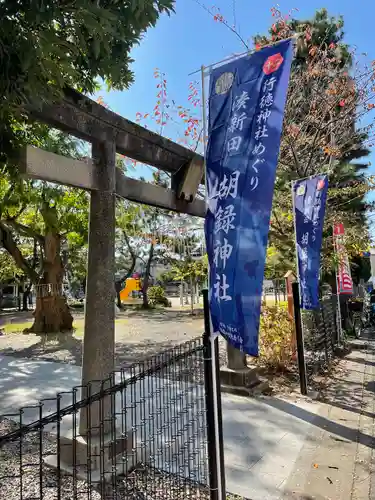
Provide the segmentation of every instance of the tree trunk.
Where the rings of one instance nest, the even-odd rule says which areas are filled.
[[[148,296],[147,293],[149,285],[150,271],[154,253],[154,243],[151,243],[150,249],[145,271],[142,287],[143,307],[144,308],[149,308]]]
[[[24,290],[23,299],[22,310],[24,311],[28,311],[29,297],[30,297],[31,289],[32,285],[30,284],[27,288],[26,286]]]
[[[122,309],[122,304],[120,296],[121,289],[120,291],[116,286],[116,297],[117,307],[120,309]]]
[[[194,278],[190,277],[190,291],[191,309],[191,313],[193,316],[194,312],[194,290],[193,279]]]
[[[56,232],[52,231],[48,231],[45,236],[44,249],[44,260],[43,265],[44,271],[43,278],[37,286],[36,301],[36,306],[34,314],[34,322],[32,326],[28,331],[35,333],[55,333],[72,330],[73,318],[71,314],[62,290],[64,270],[60,254],[60,235]]]
[[[275,306],[278,302],[277,287],[277,280],[273,280],[274,292],[275,302]]]
[[[116,295],[117,299],[117,305],[121,310],[122,308],[122,304],[120,296],[120,294],[123,281],[126,287],[126,280],[131,276],[134,271],[136,265],[137,257],[130,243],[130,241],[126,231],[122,231],[132,260],[130,267],[125,276],[122,277],[122,279],[115,282]]]
[[[133,253],[132,256],[132,262],[130,267],[125,275],[119,280],[115,281],[115,285],[117,305],[119,309],[122,309],[122,304],[120,296],[120,293],[122,289],[123,284],[123,282],[125,287],[126,285],[126,281],[132,274],[135,268],[136,263],[136,259]]]
[[[189,293],[188,286],[187,282],[184,282],[184,300],[185,305],[189,305]]]

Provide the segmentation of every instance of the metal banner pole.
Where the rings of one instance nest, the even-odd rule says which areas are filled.
[[[336,284],[337,288],[337,313],[338,333],[338,344],[341,345],[342,341],[342,321],[341,310],[340,295],[339,288]],[[338,283],[338,279],[337,274],[336,272],[336,283]]]
[[[218,338],[213,336],[212,324],[209,307],[208,289],[203,296],[204,302],[205,330],[210,346],[208,352],[211,358],[211,377],[208,378],[208,382],[211,383],[211,387],[206,386],[206,391],[207,403],[212,396],[212,403],[213,416],[207,415],[208,418],[213,418],[215,440],[214,441],[214,450],[211,448],[211,453],[215,452],[215,461],[211,461],[211,466],[216,468],[216,473],[212,471],[213,477],[213,484],[216,489],[210,494],[213,495],[217,491],[217,496],[212,496],[210,500],[225,500],[226,496],[224,455],[223,448],[222,415],[221,394],[219,371]],[[207,119],[205,89],[205,67],[201,66],[202,92],[202,119],[204,146],[204,157],[206,161],[207,132]],[[205,184],[206,210],[208,206],[208,186],[206,162],[205,163]],[[208,267],[208,286],[210,282],[210,271]]]
[[[210,320],[209,313],[208,290],[203,290],[204,322],[204,332],[203,336],[204,352],[204,376],[206,411],[207,435],[208,467],[209,478],[210,500],[219,500],[219,470],[216,437],[215,414],[214,388],[213,375],[213,355],[212,345],[210,337]]]
[[[299,291],[299,283],[295,282],[292,285],[294,308],[294,313],[296,336],[297,344],[298,362],[300,382],[300,386],[301,394],[307,395],[306,362],[305,364],[304,345],[303,332],[301,318],[301,313]]]
[[[299,273],[298,254],[297,238],[296,221],[296,214],[295,205],[294,190],[295,182],[297,181],[292,181],[291,184],[292,204],[294,231],[295,252],[296,258],[296,274],[298,286],[298,297],[300,297],[300,277]],[[295,324],[293,344],[292,348],[297,347],[297,329]],[[295,355],[295,350],[293,353],[293,360]],[[293,282],[292,284],[292,295],[293,293]],[[293,305],[294,303],[294,295],[293,297]],[[294,308],[294,315],[295,313],[295,306]]]
[[[341,314],[340,293],[340,282],[339,275],[337,267],[336,266],[335,275],[336,282],[337,296],[337,316],[336,314],[337,319],[338,341],[338,345],[341,345],[342,341],[342,321]],[[334,225],[333,228],[333,237],[334,251],[338,257],[337,249],[336,240],[334,232]]]

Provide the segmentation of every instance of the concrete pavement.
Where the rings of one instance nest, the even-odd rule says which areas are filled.
[[[299,499],[366,500],[375,498],[372,483],[374,436],[374,412],[375,358],[372,340],[357,341],[356,348],[346,360],[341,361],[339,375],[333,379],[325,402],[318,402],[294,395],[283,398],[271,397],[247,398],[226,394],[222,394],[225,459],[227,490],[253,500],[274,500],[286,498]],[[0,358],[0,414],[12,412],[23,406],[37,403],[41,399],[52,397],[58,392],[69,391],[71,387],[80,383],[80,367],[67,364],[21,359],[4,356]],[[26,421],[35,419],[35,410],[24,414]]]
[[[310,436],[310,442],[306,442],[301,450],[298,463],[285,485],[285,490],[290,494],[284,498],[301,498],[343,500],[375,500],[374,470],[375,424],[374,425],[375,407],[375,340],[368,334],[366,338],[353,342],[353,351],[344,359],[340,361],[339,369],[334,375],[326,392],[325,404],[321,405]],[[309,497],[303,497],[307,492]]]

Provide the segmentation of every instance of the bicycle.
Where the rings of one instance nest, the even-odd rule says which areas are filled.
[[[369,309],[368,305],[366,298],[362,299],[355,299],[349,300],[348,305],[349,318],[351,329],[357,339],[360,338],[364,328],[366,327],[369,319]]]
[[[352,326],[355,336],[356,339],[360,338],[362,331],[364,327],[363,316],[362,312],[357,311],[352,313],[352,319],[351,317]]]

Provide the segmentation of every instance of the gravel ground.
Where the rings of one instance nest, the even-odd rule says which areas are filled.
[[[25,435],[22,441],[22,468],[20,462],[20,440],[7,443],[0,448],[0,498],[10,500],[20,500],[22,491],[22,498],[28,498],[48,500],[56,499],[59,483],[61,498],[65,500],[73,499],[78,500],[90,499],[97,500],[189,500],[195,499],[209,500],[209,494],[206,488],[202,487],[183,479],[146,466],[140,465],[126,476],[119,476],[114,484],[91,484],[86,481],[75,479],[71,476],[63,475],[59,478],[56,470],[48,467],[40,461],[39,447],[40,435],[35,433],[31,435]],[[43,455],[56,454],[56,440],[48,432],[43,432]],[[0,436],[17,429],[17,424],[6,419],[0,422]],[[21,476],[22,472],[22,490],[21,488]]]
[[[203,317],[193,317],[184,312],[158,310],[156,311],[129,311],[120,313],[116,322],[116,367],[125,367],[166,350],[177,345],[202,335],[203,329]],[[40,335],[16,333],[0,336],[0,354],[18,357],[68,363],[81,365],[82,355],[82,336],[68,333],[64,333],[56,335]],[[20,317],[19,322],[25,322],[29,318]],[[82,319],[83,315],[77,314],[75,318]],[[13,323],[17,318],[12,318]]]
[[[87,481],[75,479],[71,476],[65,475],[58,476],[57,471],[45,465],[40,459],[40,447],[41,437],[38,433],[27,434],[23,437],[21,445],[20,440],[5,443],[0,449],[0,498],[8,500],[33,499],[54,500],[58,498],[58,490],[60,490],[60,498],[64,500],[188,500],[210,500],[208,488],[168,473],[140,464],[126,476],[119,476],[112,482],[97,484],[91,484]],[[42,438],[43,446],[43,456],[56,454],[56,438],[48,432],[43,432]],[[10,432],[17,430],[18,425],[8,419],[0,419],[0,437]],[[227,494],[227,500],[250,500],[231,494]],[[22,450],[22,464],[20,460],[20,450]]]

